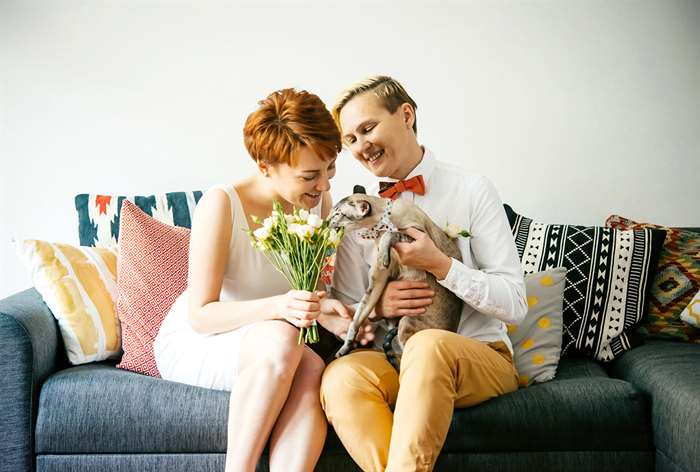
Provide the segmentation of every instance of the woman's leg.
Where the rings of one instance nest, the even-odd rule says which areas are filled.
[[[327,428],[327,423],[321,406],[319,394],[321,376],[325,367],[323,360],[307,346],[298,367],[287,399],[273,429],[270,439],[270,471],[312,471],[321,453],[325,440]]]
[[[289,393],[296,371],[304,352],[303,345],[297,345],[298,330],[286,322],[280,321],[265,321],[254,324],[245,336],[241,345],[237,369],[238,373],[230,396],[226,464],[226,472],[254,471],[265,444]]]

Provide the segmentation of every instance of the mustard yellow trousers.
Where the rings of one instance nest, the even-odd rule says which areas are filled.
[[[431,471],[446,438],[454,408],[473,406],[496,396],[517,390],[518,378],[509,349],[503,342],[487,343],[442,330],[430,329],[418,332],[409,339],[404,349],[398,374],[381,351],[364,349],[358,350],[329,364],[323,375],[321,389],[321,402],[328,419],[351,456],[364,471]]]

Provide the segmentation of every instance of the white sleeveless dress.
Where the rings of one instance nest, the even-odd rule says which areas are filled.
[[[154,355],[159,372],[164,379],[212,389],[231,391],[236,378],[239,352],[243,339],[254,323],[227,332],[205,336],[194,331],[189,324],[187,289],[175,302],[166,316],[154,341]],[[285,278],[271,265],[262,252],[253,248],[246,232],[248,225],[241,202],[233,186],[217,185],[213,187],[226,191],[230,198],[232,215],[232,231],[228,260],[219,301],[242,301],[279,295],[287,292],[291,288]],[[309,211],[320,217],[322,203]]]

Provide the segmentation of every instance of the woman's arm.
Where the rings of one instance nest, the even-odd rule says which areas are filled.
[[[310,292],[292,291],[278,296],[238,302],[220,302],[219,298],[228,260],[232,229],[232,216],[229,197],[223,190],[213,189],[205,194],[197,205],[193,221],[190,240],[188,284],[189,312],[189,321],[194,331],[203,334],[214,334],[229,331],[253,322],[272,319],[286,319],[296,326],[307,326],[317,317],[320,308],[318,295]]]

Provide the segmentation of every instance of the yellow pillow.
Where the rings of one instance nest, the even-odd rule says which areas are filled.
[[[69,360],[73,364],[82,364],[118,356],[120,352],[120,327],[115,308],[116,294],[116,251],[108,249],[74,246],[35,240],[24,240],[20,248],[21,254],[31,274],[34,285],[58,322]]]
[[[681,320],[690,325],[696,328],[700,328],[700,291],[698,291],[688,305],[683,311],[680,316]]]

